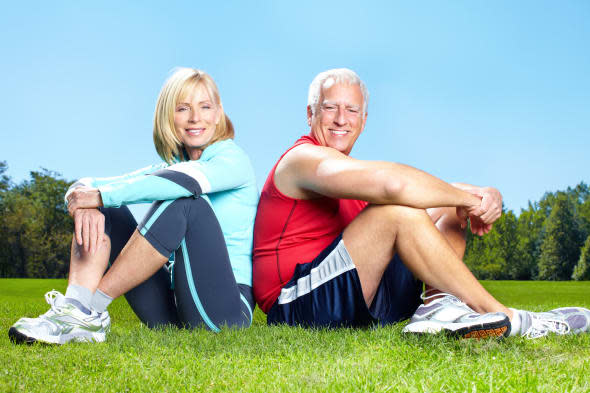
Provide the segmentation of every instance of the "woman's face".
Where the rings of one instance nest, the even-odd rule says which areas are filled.
[[[189,95],[180,100],[175,107],[174,118],[175,129],[180,140],[183,144],[191,160],[195,160],[199,159],[205,146],[213,138],[217,124],[220,120],[221,114],[221,108],[210,98],[206,88],[200,83]]]

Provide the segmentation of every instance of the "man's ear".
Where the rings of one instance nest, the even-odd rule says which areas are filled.
[[[307,109],[307,122],[310,127],[311,127],[312,120],[313,114],[313,112],[310,104],[309,106],[308,104]]]
[[[368,114],[368,112],[365,112],[363,115],[362,124],[361,133],[363,132],[365,127]]]

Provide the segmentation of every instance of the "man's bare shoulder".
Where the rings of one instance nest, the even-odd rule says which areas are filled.
[[[292,149],[284,155],[278,164],[274,176],[275,186],[284,194],[292,198],[299,199],[313,199],[318,197],[318,194],[302,186],[307,178],[314,175],[318,166],[323,160],[347,156],[332,148],[310,144],[302,144]]]
[[[277,171],[286,169],[290,167],[294,167],[307,166],[311,165],[316,166],[324,159],[345,158],[345,155],[330,147],[314,145],[312,144],[303,144],[293,148],[283,156],[277,167]]]

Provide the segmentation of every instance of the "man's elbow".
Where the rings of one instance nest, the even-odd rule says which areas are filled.
[[[390,178],[385,182],[384,189],[384,198],[388,203],[392,203],[396,204],[399,203],[405,190],[407,186],[406,182],[398,178]]]

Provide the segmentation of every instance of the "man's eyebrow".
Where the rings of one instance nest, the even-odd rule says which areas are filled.
[[[358,109],[360,110],[360,106],[346,103],[341,103],[336,101],[326,100],[322,102],[322,105],[345,105],[347,108]]]

